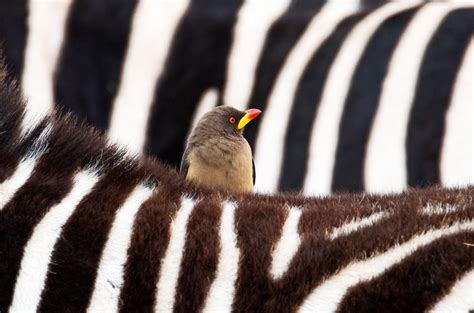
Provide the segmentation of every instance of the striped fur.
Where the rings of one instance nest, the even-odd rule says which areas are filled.
[[[449,306],[464,312],[474,309],[474,305],[465,290],[473,285],[474,255],[474,188],[453,189],[431,188],[410,190],[404,193],[382,196],[363,194],[342,194],[324,198],[307,198],[297,195],[227,195],[208,190],[201,190],[189,185],[172,170],[152,159],[131,157],[111,144],[93,129],[77,124],[71,116],[49,115],[37,125],[22,133],[24,106],[15,84],[1,81],[0,93],[0,161],[0,173],[5,173],[0,181],[0,312],[34,311],[49,312],[96,311],[181,312],[283,312],[378,311],[391,312],[432,310],[438,312]]]
[[[26,116],[36,121],[57,106],[74,113],[103,131],[113,140],[135,153],[149,153],[172,165],[178,166],[187,135],[196,119],[213,106],[223,104],[244,108],[251,106],[264,110],[263,117],[245,132],[254,152],[257,171],[256,189],[262,192],[301,190],[307,195],[324,195],[337,191],[399,192],[409,187],[439,184],[452,187],[473,184],[472,91],[472,36],[474,7],[467,1],[428,2],[363,0],[336,1],[292,0],[184,0],[170,1],[130,0],[102,1],[91,0],[15,1],[2,0],[0,6],[0,35],[12,74],[21,81],[24,92],[30,100]]]

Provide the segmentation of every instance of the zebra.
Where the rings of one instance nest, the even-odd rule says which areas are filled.
[[[96,129],[79,122],[71,115],[52,112],[38,121],[28,119],[18,86],[0,70],[0,312],[149,312],[331,312],[335,311],[390,312],[467,312],[474,309],[472,290],[474,277],[474,188],[419,188],[392,195],[344,194],[315,198],[298,195],[224,194],[194,187],[177,174],[175,170],[150,157],[133,155],[113,143]]]
[[[439,184],[446,186],[466,185],[474,182],[472,163],[472,50],[473,9],[471,3],[459,1],[431,2],[334,1],[286,0],[273,1],[233,0],[224,2],[210,0],[148,1],[125,0],[99,3],[95,0],[39,1],[0,1],[0,35],[12,75],[18,79],[31,104],[31,115],[46,115],[56,104],[85,119],[132,152],[151,154],[172,165],[177,165],[183,152],[185,138],[194,122],[202,113],[216,105],[226,104],[242,109],[251,105],[264,111],[261,121],[247,131],[246,136],[254,151],[257,172],[256,189],[261,192],[301,190],[307,195],[324,195],[340,191],[398,192],[412,186]]]

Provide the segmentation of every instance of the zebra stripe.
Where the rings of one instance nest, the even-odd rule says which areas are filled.
[[[132,14],[135,9],[138,0],[118,0],[110,2],[99,2],[92,0],[83,0],[79,1],[73,0],[70,7],[66,25],[66,32],[63,45],[56,70],[54,82],[54,89],[55,99],[59,107],[63,107],[79,116],[103,131],[107,130],[112,108],[112,103],[117,91],[126,49]],[[53,4],[58,6],[60,2]]]
[[[445,117],[449,102],[456,73],[460,66],[465,49],[472,38],[472,30],[474,22],[469,23],[472,27],[467,27],[459,20],[474,21],[474,6],[470,8],[464,8],[453,10],[446,15],[429,42],[421,63],[407,130],[406,147],[408,178],[408,186],[425,186],[439,183],[439,167],[442,139],[445,128]],[[434,97],[432,90],[438,90]],[[443,42],[443,46],[439,46],[439,42]],[[445,58],[446,53],[450,58]]]
[[[465,244],[474,240],[472,188],[412,190],[404,194],[384,196],[358,195],[341,195],[324,198],[279,197],[246,195],[233,198],[210,191],[191,190],[171,172],[161,169],[159,164],[125,161],[129,156],[103,157],[109,147],[97,137],[87,137],[87,132],[71,123],[62,125],[60,119],[51,118],[43,128],[52,130],[32,132],[37,140],[30,140],[29,149],[36,151],[39,144],[48,146],[25,183],[13,192],[14,196],[0,213],[0,251],[9,251],[0,263],[1,310],[26,307],[41,311],[93,310],[102,308],[113,311],[140,310],[174,311],[222,309],[240,311],[304,310],[319,307],[337,310],[363,308],[369,299],[381,299],[367,304],[379,308],[381,302],[387,311],[410,306],[414,298],[419,298],[421,310],[435,307],[450,291],[455,299],[459,299],[456,281],[472,270],[472,249]],[[426,275],[431,272],[436,288],[426,293]],[[405,287],[401,293],[380,294],[381,286],[392,291]],[[89,146],[79,154],[70,154],[70,148]],[[66,163],[59,163],[58,158],[72,157]],[[95,153],[99,145],[104,153]],[[0,116],[1,123],[10,117]],[[84,138],[89,138],[88,146],[83,143]],[[32,277],[37,279],[30,287]],[[86,162],[82,154],[88,155]]]
[[[275,21],[288,7],[290,0],[272,1],[263,1],[247,0],[239,11],[236,24],[234,27],[234,38],[228,61],[226,75],[226,85],[223,91],[223,103],[241,110],[245,110],[248,104],[248,100],[254,83],[256,66],[264,44],[266,35],[270,27]],[[262,10],[265,10],[265,14],[262,14]]]
[[[421,214],[430,215],[437,214],[439,215],[443,215],[455,212],[460,208],[449,205],[442,206],[440,205],[433,205],[429,204],[421,210]]]
[[[183,254],[183,248],[185,244],[186,233],[186,229],[189,217],[193,209],[194,201],[190,198],[183,198],[180,210],[177,212],[176,219],[172,221],[170,228],[170,239],[167,250],[162,261],[160,276],[157,288],[155,311],[158,312],[172,312],[175,302],[176,287]]]
[[[400,191],[407,187],[406,148],[407,128],[409,121],[409,116],[415,92],[416,82],[423,54],[433,34],[443,19],[454,7],[446,6],[441,3],[431,3],[424,6],[415,16],[400,40],[393,54],[383,86],[379,104],[370,134],[364,166],[365,188],[369,192]]]
[[[292,207],[289,211],[288,216],[282,229],[282,234],[274,249],[272,256],[272,262],[270,268],[270,273],[273,279],[279,279],[287,271],[293,257],[296,253],[301,243],[301,239],[298,234],[298,226],[301,215],[301,210],[296,207]]]
[[[357,62],[363,53],[369,39],[379,26],[383,22],[388,18],[414,5],[410,3],[402,5],[394,3],[390,3],[366,17],[352,30],[337,56],[332,66],[324,88],[322,92],[321,100],[319,105],[314,127],[311,136],[311,148],[310,152],[307,177],[314,177],[309,181],[305,181],[305,185],[304,189],[306,194],[313,193],[319,195],[329,194],[331,190],[332,173],[334,168],[334,159],[337,143],[339,122],[341,118],[344,102],[346,96],[350,85],[351,74],[354,70]]]
[[[355,7],[348,5],[345,10],[335,9],[333,4],[329,3],[312,19],[304,33],[289,54],[279,74],[276,79],[275,85],[270,94],[260,126],[259,133],[257,139],[255,153],[255,163],[259,164],[255,187],[257,191],[268,192],[275,192],[277,188],[280,167],[283,150],[285,132],[288,121],[285,117],[289,118],[291,109],[292,99],[298,84],[298,80],[311,55],[331,33],[338,20],[356,9]],[[280,122],[279,126],[275,128],[275,120]]]
[[[257,172],[257,191],[302,190],[308,194],[326,194],[333,191],[364,190],[375,192],[401,191],[408,186],[439,182],[453,186],[473,182],[469,162],[444,157],[444,150],[449,151],[449,123],[445,122],[456,97],[469,99],[461,80],[455,78],[460,69],[470,33],[469,23],[472,7],[468,2],[418,3],[388,3],[375,7],[371,1],[280,1],[261,11],[261,5],[251,0],[239,0],[223,3],[199,0],[153,3],[149,1],[123,0],[108,4],[97,4],[93,1],[57,1],[45,3],[32,0],[27,3],[17,3],[2,11],[0,24],[7,60],[12,66],[12,76],[22,77],[26,94],[32,99],[26,114],[39,123],[55,102],[106,131],[112,140],[136,153],[149,152],[174,165],[179,163],[185,138],[202,109],[222,104],[261,108],[266,113],[246,130],[246,136],[255,152]],[[337,56],[353,45],[353,32],[375,16],[382,16],[391,6],[395,11],[368,28],[349,67],[337,74]],[[334,115],[328,114],[335,122],[326,121],[326,94],[337,89]],[[417,121],[434,102],[438,109],[430,113],[436,118],[424,125],[434,128],[425,133],[418,128],[428,129]],[[449,179],[443,179],[447,166],[462,172]],[[468,141],[459,144],[471,147],[468,130],[455,137]],[[459,128],[470,123],[470,114],[462,114],[467,121],[457,123]],[[247,31],[252,23],[259,23],[258,31]],[[347,19],[342,18],[349,13],[355,13]],[[107,18],[109,26],[100,23]],[[344,73],[344,80],[335,80]]]
[[[384,218],[388,217],[391,214],[387,212],[376,212],[366,217],[357,219],[353,221],[346,223],[339,227],[333,228],[330,232],[328,236],[331,240],[333,240],[341,236],[347,235],[353,232],[357,231],[362,228],[371,226],[379,221]]]
[[[112,170],[101,178],[95,186],[92,193],[83,199],[63,228],[61,236],[55,246],[46,280],[46,287],[43,291],[38,311],[64,311],[69,307],[78,310],[86,311],[94,290],[94,286],[98,273],[101,258],[114,222],[115,216],[134,188],[135,184],[133,177],[129,180],[121,180],[123,170]],[[83,267],[82,262],[86,262],[87,266]],[[76,281],[73,285],[69,284],[70,281]],[[69,260],[62,263],[61,260]]]
[[[295,44],[299,41],[301,37],[308,27],[312,19],[318,14],[325,3],[324,1],[292,1],[287,10],[273,24],[270,28],[266,37],[265,43],[256,70],[255,75],[258,79],[255,80],[248,105],[254,107],[263,111],[267,111],[268,102],[271,93],[274,88],[277,78]],[[256,120],[253,127],[246,129],[246,137],[253,149],[257,148],[256,147],[257,134],[260,134],[259,128],[260,122]]]
[[[11,192],[13,196],[0,213],[0,251],[4,253],[0,263],[0,310],[29,308],[40,311],[91,311],[100,308],[115,311],[180,311],[221,309],[239,311],[303,311],[314,306],[344,311],[369,309],[391,311],[413,307],[423,310],[433,308],[450,293],[459,300],[457,281],[472,270],[473,251],[469,245],[474,240],[473,189],[414,189],[402,194],[381,196],[349,194],[323,198],[305,198],[298,196],[225,195],[212,191],[192,189],[174,172],[143,158],[132,160],[89,129],[75,124],[68,116],[46,118],[41,126],[0,151],[11,151],[17,159],[24,155],[36,155],[38,159],[33,170],[24,183]],[[21,125],[9,122],[16,115],[0,115],[0,125],[8,125],[3,132],[13,135]],[[11,165],[0,163],[0,168]]]
[[[147,124],[155,95],[155,86],[165,72],[165,62],[168,55],[176,28],[188,5],[188,1],[184,1],[162,2],[139,1],[133,17],[132,27],[117,94],[114,100],[110,123],[109,134],[111,138],[132,151],[140,153],[144,148],[146,141]],[[160,40],[156,40],[157,31],[160,35]],[[141,83],[136,83],[139,77]]]
[[[419,311],[424,311],[435,303],[448,291],[449,287],[444,291],[436,287],[431,290],[430,286],[439,286],[441,282],[447,286],[453,286],[458,276],[472,268],[472,261],[474,253],[461,243],[465,241],[474,239],[473,232],[471,231],[443,237],[420,249],[405,258],[402,263],[397,266],[386,269],[381,275],[368,281],[358,284],[356,288],[352,288],[339,305],[338,310],[343,311],[348,309],[364,311],[379,311],[394,312],[414,310]],[[445,257],[446,249],[451,249],[450,258]],[[423,292],[417,295],[417,290],[430,290],[430,292]],[[396,284],[387,284],[387,281],[396,281]],[[416,266],[419,270],[413,271]]]
[[[201,200],[197,203],[190,216],[186,231],[186,240],[183,250],[183,256],[177,284],[175,299],[182,299],[185,301],[176,301],[172,311],[187,312],[201,310],[205,303],[205,300],[212,283],[216,276],[219,250],[219,221],[222,214],[222,204],[218,201],[210,198]],[[189,290],[195,290],[191,294]]]
[[[223,205],[223,209],[221,219],[221,223],[219,231],[220,245],[221,248],[220,252],[216,276],[211,286],[202,311],[206,313],[219,312],[226,312],[231,311],[235,292],[235,285],[238,275],[238,264],[240,256],[240,251],[237,245],[237,237],[235,231],[235,203],[226,201]]]
[[[221,91],[225,85],[225,70],[233,39],[233,29],[239,11],[245,0],[229,0],[224,2],[204,0],[196,0],[191,2],[187,11],[181,20],[176,31],[167,57],[166,66],[160,81],[156,88],[147,129],[148,136],[146,145],[150,152],[166,160],[175,160],[177,165],[184,150],[183,142],[191,124],[192,116],[196,105],[204,92],[210,88],[216,88]],[[222,104],[222,93],[219,93],[219,104]],[[196,21],[199,21],[199,27],[196,27]]]
[[[419,7],[414,7],[393,15],[384,21],[372,36],[367,44],[364,54],[360,58],[352,76],[350,88],[346,97],[339,127],[339,131],[332,182],[331,190],[358,191],[363,191],[363,163],[370,129],[380,96],[381,86],[386,75],[389,61],[396,45],[407,25]]]
[[[474,270],[473,269],[456,282],[449,292],[442,300],[438,302],[430,312],[433,313],[439,313],[452,311],[455,312],[468,312],[474,308],[474,300],[472,296],[472,290],[474,290]]]
[[[0,293],[4,297],[0,297],[0,311],[7,311],[8,307],[13,295],[13,284],[19,272],[22,257],[25,246],[32,234],[35,226],[49,210],[53,206],[61,201],[70,190],[72,186],[72,171],[71,164],[58,162],[58,160],[64,159],[64,154],[69,154],[66,148],[62,154],[56,152],[54,156],[49,152],[41,157],[41,159],[35,167],[31,175],[22,186],[12,192],[13,196],[0,213],[0,237],[2,240],[0,243],[0,251],[8,251],[9,257],[5,259],[0,269]],[[50,170],[48,162],[55,164],[55,169],[62,175],[52,176],[48,182],[44,180]],[[44,199],[45,193],[45,189],[48,193],[48,197]],[[56,188],[50,190],[52,182]],[[41,200],[32,202],[32,198]],[[84,152],[78,149],[78,153]]]
[[[31,175],[37,161],[37,160],[32,158],[28,158],[18,164],[18,166],[13,175],[0,184],[0,212],[5,205],[9,202],[19,188],[25,184],[25,183]]]
[[[26,44],[27,24],[27,16],[29,12],[27,0],[14,1],[16,2],[4,1],[0,2],[0,12],[8,12],[9,16],[0,18],[0,33],[2,37],[2,43],[3,55],[8,61],[8,70],[10,75],[20,81],[21,81],[24,64],[24,53]]]
[[[425,246],[442,237],[466,231],[474,231],[474,223],[471,221],[457,223],[449,227],[431,230],[416,236],[408,241],[389,250],[380,255],[374,257],[364,261],[351,264],[339,271],[339,273],[327,279],[315,290],[311,294],[305,301],[298,312],[334,312],[349,288],[361,282],[372,279],[376,277],[392,266],[398,263],[417,250]]]
[[[28,100],[25,113],[26,117],[23,121],[23,128],[31,127],[32,123],[29,121],[34,121],[38,122],[53,109],[55,102],[53,82],[55,72],[62,45],[64,40],[65,28],[69,7],[72,1],[68,0],[52,6],[50,2],[46,2],[38,0],[29,0],[28,30],[27,42],[25,49],[24,66],[21,83],[23,92]]]
[[[169,244],[171,232],[169,231],[172,220],[176,220],[176,213],[180,207],[181,203],[179,188],[168,188],[161,185],[153,196],[140,208],[135,219],[134,229],[140,229],[140,232],[134,231],[132,235],[130,246],[127,253],[127,261],[125,265],[124,282],[120,292],[119,312],[129,312],[141,307],[145,311],[153,311],[155,306],[156,291],[163,259],[166,251]]]
[[[97,277],[95,281],[94,291],[92,295],[88,309],[88,312],[93,312],[117,310],[119,301],[119,296],[120,288],[123,283],[123,264],[126,262],[127,250],[129,248],[134,218],[141,205],[150,197],[152,190],[144,186],[137,186],[135,189],[125,201],[121,208],[118,210],[106,244],[103,250],[100,262],[97,271]]]
[[[441,180],[444,185],[453,187],[455,186],[468,185],[471,181],[474,170],[474,166],[472,162],[474,158],[474,148],[471,143],[474,142],[474,133],[472,123],[469,122],[469,118],[473,116],[474,112],[470,99],[474,99],[473,89],[471,88],[474,84],[472,70],[474,67],[474,42],[472,39],[465,53],[462,64],[458,73],[455,86],[446,118],[446,129],[442,150],[440,169]]]
[[[26,311],[32,312],[37,310],[43,288],[44,290],[48,268],[55,245],[61,234],[63,226],[70,217],[74,210],[83,198],[92,190],[93,186],[97,183],[98,179],[95,175],[89,172],[79,172],[74,179],[74,184],[70,192],[62,199],[60,203],[50,209],[44,217],[36,226],[31,237],[25,246],[19,274],[16,282],[13,299],[10,309],[11,312]]]
[[[299,190],[304,187],[303,182],[311,179],[307,173],[308,160],[310,145],[310,138],[313,125],[313,120],[318,109],[317,104],[319,104],[323,87],[331,66],[343,42],[354,25],[364,17],[367,13],[360,13],[345,18],[341,21],[330,35],[313,54],[309,63],[300,79],[301,83],[298,86],[295,96],[293,110],[291,114],[289,127],[285,142],[285,152],[283,168],[280,183],[283,189],[290,189]]]

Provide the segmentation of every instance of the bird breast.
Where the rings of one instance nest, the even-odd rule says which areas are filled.
[[[188,163],[190,164],[186,178],[208,187],[219,187],[234,192],[247,192],[253,189],[252,155],[250,147],[245,139],[237,140],[233,142],[224,142],[226,141],[214,142],[210,141],[205,146],[197,147],[188,155]]]

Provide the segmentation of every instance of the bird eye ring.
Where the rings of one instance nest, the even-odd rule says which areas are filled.
[[[234,124],[235,122],[235,118],[234,117],[230,117],[229,120],[230,123]]]

